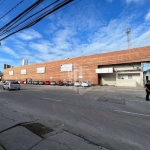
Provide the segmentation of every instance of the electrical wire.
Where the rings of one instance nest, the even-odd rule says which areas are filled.
[[[22,19],[26,17],[28,13],[28,15],[33,12],[31,11],[30,11],[26,14],[22,15],[21,18],[20,18],[11,24],[10,25],[8,28],[15,25],[17,23]],[[45,3],[43,2],[47,1],[49,0],[45,0],[41,3]],[[29,6],[28,4],[28,6],[26,5],[28,8]],[[35,7],[35,8],[36,9],[38,6]],[[31,2],[32,1],[30,0],[30,2],[31,4]],[[32,0],[33,1],[34,1],[36,0]],[[17,12],[16,14],[18,14]],[[6,28],[6,30],[7,30],[7,29]],[[9,30],[8,29],[8,31],[9,31]]]
[[[37,21],[35,21],[32,23],[30,22],[30,24],[28,25],[29,28],[31,26],[40,21],[40,20],[44,18],[42,16],[41,19],[38,18],[38,20]],[[6,32],[10,32],[10,29],[8,30],[8,27],[5,32],[3,32],[1,35],[5,34]],[[33,15],[30,16],[33,16],[43,10],[43,9]],[[44,9],[48,8],[46,6]],[[59,1],[59,0],[57,0],[55,2]],[[49,13],[52,13],[53,11]],[[56,11],[55,9],[54,11]],[[29,19],[30,17],[28,17]],[[56,8],[59,9],[59,8]],[[45,14],[48,15],[48,14]],[[48,6],[49,7],[49,6]],[[57,7],[58,7],[58,6]],[[61,6],[62,7],[62,6]],[[26,19],[27,20],[27,19]],[[17,26],[18,26],[18,25]],[[16,26],[15,26],[16,27]],[[27,27],[27,26],[26,26]]]
[[[1,17],[0,18],[1,19],[5,17],[7,15],[12,11],[24,1],[25,0],[22,0],[12,8],[6,13]]]
[[[0,3],[1,4],[6,0],[1,0]]]
[[[34,25],[44,18],[45,17],[50,14],[61,8],[65,5],[71,2],[72,1],[74,0],[66,0],[62,2],[54,7],[50,10],[47,11],[41,15],[37,17],[33,20],[28,22],[29,23],[26,23],[19,28],[20,29],[17,29],[11,33],[0,39],[0,41],[1,41],[10,36],[20,31],[30,27]],[[6,32],[11,32],[9,30]],[[60,0],[55,0],[58,1]],[[34,17],[34,14],[33,15]]]
[[[0,28],[0,31],[4,30],[4,29],[17,20],[21,19],[21,17],[29,12],[39,5],[39,4],[43,2],[45,0],[39,0],[37,1],[31,5],[21,13],[18,15],[8,23],[4,26]]]
[[[3,33],[2,32],[0,36],[2,36],[3,34],[6,34],[7,32],[10,32],[10,29],[8,29],[9,27],[7,29],[5,29],[6,31],[4,31]],[[26,25],[24,25],[24,26],[27,26],[28,23],[26,23]],[[22,26],[23,27],[23,25]],[[22,28],[20,27],[20,28]],[[59,0],[58,0],[59,1]],[[52,4],[51,5],[52,5]],[[7,29],[8,29],[8,30]]]
[[[69,8],[69,7],[74,5],[80,2],[82,0],[79,0],[73,3],[68,6],[65,6],[67,7],[60,9],[62,10],[57,10],[59,11],[52,13],[55,14],[61,11],[67,9],[65,8]]]
[[[17,20],[12,24],[5,29],[1,34],[0,36],[1,36],[9,32],[20,24],[22,23],[29,18],[30,18],[35,15],[37,14],[48,7],[49,7],[53,4],[59,1],[60,0],[55,0],[55,2],[54,2],[43,9],[42,9],[38,12],[32,15],[20,23],[14,27],[13,27],[10,29],[8,29],[12,26],[17,22],[19,21]]]
[[[1,41],[10,36],[20,31],[30,27],[34,25],[44,18],[45,17],[50,14],[61,8],[69,3],[73,1],[74,0],[64,0],[64,1],[56,5],[56,6],[49,10],[37,17],[27,23],[23,26],[17,30],[0,39],[0,41]]]
[[[54,12],[64,6],[74,0],[67,0],[65,1],[64,1],[60,3],[54,7],[50,10],[47,11],[43,14],[39,16],[33,20],[29,23],[28,27],[30,27],[37,23],[38,22],[42,19],[46,17],[48,15]]]
[[[55,1],[44,8],[37,12],[28,17],[22,21],[18,24],[11,28],[10,29],[11,26],[5,29],[5,33],[4,31],[1,35],[5,34],[6,32],[12,30],[20,25],[32,17],[36,15],[46,9],[59,1],[60,0],[57,0]]]

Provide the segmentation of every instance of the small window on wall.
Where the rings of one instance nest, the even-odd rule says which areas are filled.
[[[132,75],[128,75],[128,79],[132,79]]]

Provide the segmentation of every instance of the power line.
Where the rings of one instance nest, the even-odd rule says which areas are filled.
[[[7,15],[12,11],[24,1],[25,0],[22,0],[12,8],[6,13],[1,17],[0,18],[1,19],[5,17]]]
[[[55,14],[61,11],[67,9],[65,8],[69,8],[69,7],[74,5],[80,2],[82,0],[79,0],[73,3],[68,6],[67,6],[64,8],[63,8],[60,10],[54,13]]]
[[[1,4],[6,0],[0,0],[0,4]]]
[[[15,26],[11,28],[11,26],[14,26],[12,25],[10,26],[5,29],[5,31],[0,35],[2,35],[8,32],[9,31],[10,31],[16,28],[23,23],[34,16],[43,11],[54,4],[58,2],[60,0],[57,0],[55,1],[44,8],[37,12],[28,17],[24,20]],[[16,23],[15,21],[14,25]]]
[[[8,23],[2,27],[1,26],[0,31],[4,30],[4,29],[17,20],[21,19],[21,17],[25,15],[35,8],[36,7],[42,2],[45,0],[39,0],[37,1],[31,5],[21,13],[18,15]]]
[[[29,17],[22,21],[23,21],[17,24],[16,26],[12,27],[17,21],[12,25],[6,28],[5,31],[1,35],[2,35],[8,32],[10,32],[10,30],[14,29],[14,28],[18,27],[20,25],[26,21],[54,4],[54,3],[58,2],[59,0],[55,0],[53,3],[45,7],[39,11],[34,14],[28,17]],[[82,0],[80,0],[78,2]],[[76,3],[77,3],[77,2]],[[75,4],[75,3],[74,3]],[[73,5],[73,4],[72,4]],[[71,6],[71,5],[70,5]],[[69,6],[68,7],[69,7]],[[12,27],[12,28],[11,27]]]
[[[18,29],[17,29],[11,33],[0,39],[0,41],[1,41],[10,36],[20,31],[30,27],[34,25],[40,21],[48,15],[56,11],[69,3],[73,1],[74,0],[63,0],[65,1],[61,2],[49,10],[48,10],[42,14],[41,14],[37,17],[27,22],[27,24],[24,20],[24,24]],[[10,26],[12,22],[13,24],[13,21],[14,19],[6,25],[0,29],[1,32],[2,30],[2,35],[5,34],[7,33],[5,32],[7,31],[3,30]],[[33,16],[31,14],[31,16],[29,18]],[[10,32],[9,30],[6,32]],[[15,19],[16,21],[16,16]],[[34,13],[33,15],[35,15]],[[19,15],[20,17],[20,14]]]

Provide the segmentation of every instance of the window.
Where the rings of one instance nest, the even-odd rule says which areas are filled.
[[[132,75],[128,75],[128,79],[132,79]]]

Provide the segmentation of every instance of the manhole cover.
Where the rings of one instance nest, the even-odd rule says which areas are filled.
[[[35,134],[36,134],[41,137],[43,138],[45,134],[50,133],[48,132],[53,132],[54,130],[48,127],[47,127],[44,125],[40,123],[31,123],[29,124],[25,124],[21,125],[23,126]]]

